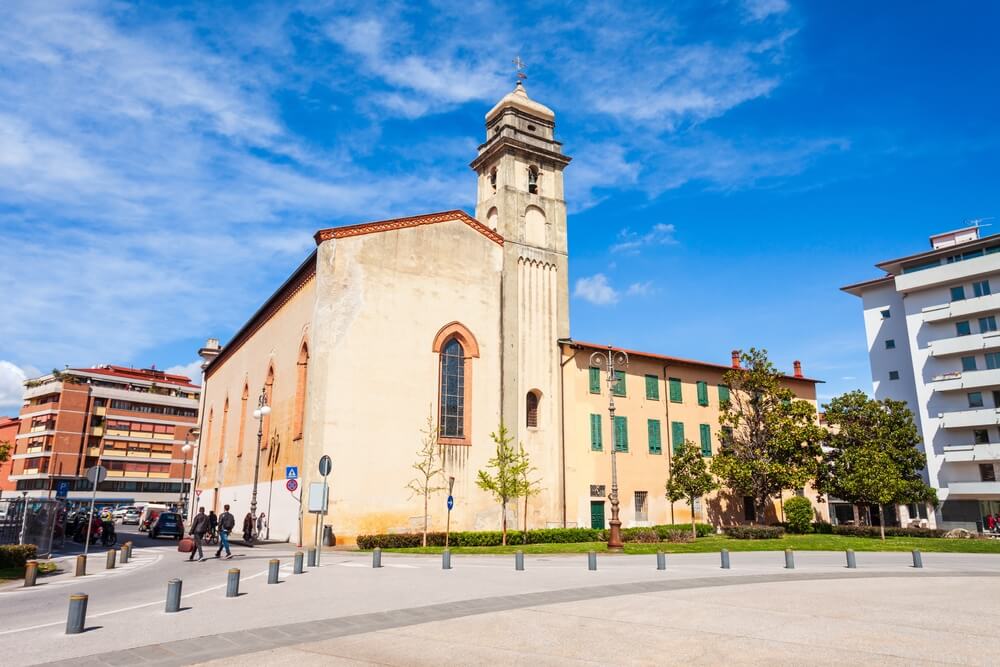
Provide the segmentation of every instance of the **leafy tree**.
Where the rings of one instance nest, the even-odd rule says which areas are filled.
[[[691,523],[692,537],[697,537],[696,520],[694,513],[695,499],[704,495],[718,488],[718,484],[709,471],[699,447],[687,439],[681,449],[672,459],[670,474],[666,483],[666,496],[672,502],[683,499],[687,501],[691,509]]]
[[[428,518],[429,514],[429,499],[430,495],[447,488],[444,483],[444,469],[442,459],[437,442],[438,438],[438,429],[434,423],[433,414],[429,413],[427,421],[426,429],[420,431],[423,435],[420,447],[417,452],[417,461],[411,466],[418,473],[405,487],[411,491],[411,498],[415,496],[423,496],[423,517],[422,546],[427,547]]]
[[[511,444],[513,440],[505,426],[501,423],[497,431],[490,435],[496,446],[495,456],[488,461],[487,470],[478,471],[477,485],[482,489],[491,493],[496,501],[501,505],[502,515],[502,545],[506,545],[507,529],[507,507],[510,502],[520,497],[523,493],[527,462]]]
[[[770,499],[785,489],[798,488],[815,477],[821,453],[820,444],[825,432],[816,422],[816,409],[808,401],[795,399],[793,392],[782,384],[782,376],[768,359],[766,350],[753,349],[740,354],[741,366],[727,371],[722,378],[730,389],[729,399],[722,407],[720,419],[723,446],[712,462],[711,470],[732,492],[752,498],[758,521],[764,518]]]
[[[538,495],[543,489],[539,479],[532,477],[538,470],[530,464],[530,457],[523,445],[519,445],[518,453],[519,459],[519,466],[522,471],[520,491],[524,498],[524,510],[523,527],[524,535],[527,535],[528,527],[528,503],[531,496]]]
[[[927,460],[919,448],[921,440],[911,413],[904,401],[870,399],[863,391],[854,391],[835,398],[825,406],[827,423],[831,426],[826,443],[827,447],[817,481],[819,490],[852,503],[878,504],[881,536],[884,540],[884,505],[923,502],[937,503],[936,491],[924,482],[922,472]]]
[[[808,498],[801,496],[794,496],[784,503],[784,512],[789,531],[795,533],[806,533],[811,531],[814,515],[812,505]]]
[[[8,441],[0,441],[0,463],[4,463],[9,459],[11,452],[13,448],[12,444]]]

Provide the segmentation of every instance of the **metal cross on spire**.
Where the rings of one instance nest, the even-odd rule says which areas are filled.
[[[519,82],[527,78],[527,76],[524,72],[525,64],[518,54],[512,62],[515,66],[516,70],[516,76]]]

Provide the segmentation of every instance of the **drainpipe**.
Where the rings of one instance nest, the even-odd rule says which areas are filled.
[[[668,440],[667,454],[668,470],[672,470],[672,451],[673,447],[672,438],[672,430],[670,426],[669,415],[669,389],[668,364],[663,364],[663,374],[665,386],[664,400],[665,422],[664,426],[667,433],[667,442]],[[674,509],[674,502],[670,501],[670,516],[671,524],[675,524]]]

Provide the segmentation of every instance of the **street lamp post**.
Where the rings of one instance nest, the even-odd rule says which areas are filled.
[[[186,518],[190,518],[190,512],[188,508],[188,502],[185,497],[186,469],[188,454],[192,448],[190,440],[193,434],[197,438],[198,428],[193,428],[186,433],[184,443],[181,449],[182,453],[182,471],[179,500],[182,510],[182,515]]]
[[[612,478],[611,491],[608,497],[611,504],[611,518],[609,522],[609,531],[607,547],[611,551],[621,551],[623,547],[621,535],[621,522],[619,518],[619,497],[618,493],[615,430],[615,418],[614,387],[617,382],[616,371],[616,366],[625,369],[628,365],[628,355],[623,351],[614,351],[609,344],[607,352],[595,352],[591,355],[590,362],[591,366],[599,368],[604,366],[607,372],[606,376],[609,398],[609,409],[611,432],[611,460]]]
[[[271,408],[267,403],[266,388],[262,388],[262,391],[258,401],[258,407],[254,410],[253,415],[258,421],[257,447],[255,459],[255,464],[251,503],[251,514],[253,525],[251,532],[252,539],[256,537],[256,525],[257,517],[256,513],[260,457],[263,434],[263,418],[271,413]]]

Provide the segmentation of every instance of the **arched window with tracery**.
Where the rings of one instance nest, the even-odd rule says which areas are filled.
[[[297,366],[296,391],[294,409],[294,439],[300,439],[303,435],[305,400],[309,358],[309,353],[307,344],[303,342],[299,354]]]
[[[214,421],[214,406],[209,411],[207,422],[207,429],[203,441],[206,451],[203,459],[203,475],[207,474],[208,465],[210,450],[212,444],[212,440]]]
[[[530,428],[536,428],[538,425],[539,394],[534,391],[529,391],[526,396],[526,426]]]
[[[236,454],[237,458],[242,457],[243,453],[246,430],[247,408],[249,396],[249,385],[245,382],[242,390],[240,411]]]
[[[274,377],[274,370],[273,366],[269,366],[264,387],[264,394],[267,405],[271,406],[272,411],[263,417],[262,430],[263,435],[261,443],[261,449],[267,449],[269,445],[270,433],[270,423],[274,408],[273,403],[274,391],[273,393]]]
[[[224,459],[224,451],[226,447],[226,437],[229,413],[229,401],[228,396],[224,399],[224,404],[222,416],[222,421],[220,429],[220,440],[218,456],[218,461],[221,466]]]
[[[438,366],[438,436],[440,444],[471,444],[471,415],[472,359],[479,356],[478,345],[472,333],[460,323],[454,322],[441,329],[435,337],[432,350],[439,355]]]

